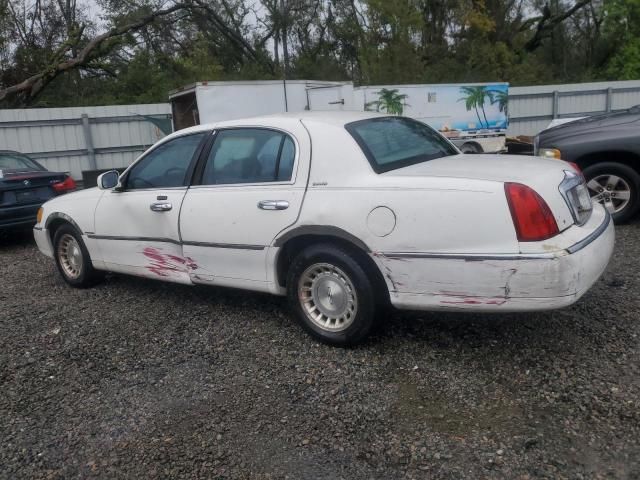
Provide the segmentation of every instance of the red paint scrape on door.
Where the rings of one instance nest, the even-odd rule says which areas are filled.
[[[176,272],[185,273],[191,270],[196,270],[198,267],[194,260],[189,257],[182,257],[167,253],[162,252],[161,249],[150,247],[145,247],[142,254],[152,261],[146,268],[154,274],[165,277],[170,276],[172,272]]]

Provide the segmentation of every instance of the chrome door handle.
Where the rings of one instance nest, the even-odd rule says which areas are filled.
[[[161,212],[168,211],[172,209],[172,204],[168,202],[155,202],[150,205],[150,209],[155,212]]]
[[[258,208],[265,210],[286,210],[289,206],[289,202],[284,200],[263,200],[258,202]]]

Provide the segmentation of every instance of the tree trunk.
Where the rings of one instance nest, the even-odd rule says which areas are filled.
[[[285,0],[280,0],[281,11],[282,45],[283,55],[284,69],[284,73],[285,77],[288,77],[289,71],[289,56],[287,35],[287,31],[288,17],[286,8],[285,4]]]

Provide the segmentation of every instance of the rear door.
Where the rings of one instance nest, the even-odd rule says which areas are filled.
[[[96,239],[105,267],[110,270],[177,282],[189,283],[188,271],[190,264],[182,255],[178,222],[181,207],[187,188],[189,178],[198,155],[211,132],[200,132],[174,138],[157,146],[137,162],[123,175],[123,191],[112,190],[105,193],[98,203],[95,214],[95,232],[89,236]]]
[[[296,221],[303,201],[309,168],[310,144],[308,134],[299,121],[290,119],[283,128],[252,127],[227,128],[217,132],[211,149],[201,160],[198,185],[192,186],[187,193],[181,212],[180,221],[184,255],[197,264],[197,270],[192,270],[192,281],[202,283],[210,283],[261,290],[268,290],[267,265],[269,246],[278,233]]]

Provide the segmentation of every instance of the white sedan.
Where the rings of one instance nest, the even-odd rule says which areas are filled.
[[[99,176],[98,186],[50,200],[41,208],[33,234],[41,251],[54,259],[64,281],[75,287],[86,287],[100,279],[105,270],[179,283],[216,285],[288,295],[298,321],[312,335],[328,344],[345,345],[362,341],[374,325],[376,308],[388,304],[404,309],[500,312],[554,309],[573,304],[592,286],[608,264],[614,245],[614,228],[606,209],[591,203],[582,175],[570,163],[539,158],[502,155],[463,155],[447,140],[425,124],[407,118],[358,112],[304,112],[198,126],[173,133],[149,149],[120,176],[114,171]]]

